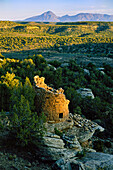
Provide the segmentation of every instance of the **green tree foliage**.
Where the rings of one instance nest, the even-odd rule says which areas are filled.
[[[30,108],[33,112],[34,108],[35,110],[34,105],[35,91],[32,85],[31,84],[31,83],[28,77],[26,77],[25,82],[23,88],[23,93],[24,97],[28,100],[30,105]]]
[[[80,71],[81,70],[80,66],[76,63],[76,60],[70,60],[69,62],[69,66],[70,70],[75,71]]]
[[[0,86],[0,112],[2,110],[9,111],[10,101],[10,94],[11,96],[10,90],[7,86],[6,84],[1,83]]]
[[[61,65],[61,62],[60,62],[56,60],[52,60],[54,61],[50,61],[49,64],[50,64],[57,68]]]
[[[14,73],[10,74],[11,73],[7,72],[6,75],[1,77],[3,80],[3,84],[5,84],[9,89],[13,89],[16,85],[17,87],[19,83],[19,80],[15,78],[15,74]]]
[[[27,76],[23,85],[20,81],[19,85],[14,87],[11,93],[11,98],[10,96],[11,104],[11,109],[13,105],[17,103],[17,101],[20,101],[20,98],[22,94],[25,98],[25,99],[29,101],[30,108],[33,112],[35,109],[34,105],[35,91],[32,85],[31,84],[31,83],[28,77]]]
[[[34,76],[35,64],[32,59],[24,59],[24,60],[20,62],[20,66],[18,68],[18,73],[21,78],[22,76],[22,79],[26,79],[24,78],[29,77],[30,81],[32,81],[32,79]]]
[[[62,86],[62,70],[63,69],[59,68],[55,71],[53,82],[54,80],[54,83],[52,82],[57,90],[59,88]]]
[[[33,58],[33,60],[36,66],[36,68],[41,70],[42,71],[43,71],[45,66],[47,66],[46,61],[42,55],[40,54],[36,55],[34,55]]]
[[[0,59],[4,59],[4,57],[0,52]]]
[[[2,109],[6,111],[9,111],[10,104],[11,100],[10,102],[11,93],[14,87],[18,87],[19,83],[19,80],[15,78],[15,74],[13,73],[11,74],[7,72],[5,76],[1,76],[2,80],[2,82],[0,84],[0,107],[1,111]]]
[[[77,93],[75,89],[71,87],[68,87],[66,91],[65,92],[65,93],[67,97],[70,101],[69,108],[72,113],[77,113],[74,111],[76,111],[78,107],[80,107],[81,100],[81,96]]]
[[[32,143],[33,139],[35,139],[39,137],[43,136],[45,129],[44,124],[45,118],[43,114],[39,118],[36,112],[31,112],[30,107],[28,100],[27,101],[23,95],[22,94],[19,102],[18,100],[14,106],[13,106],[11,114],[10,125],[10,135],[13,136],[14,139],[12,140],[16,139],[17,143],[20,145],[26,145],[30,143]]]
[[[87,53],[91,52],[93,45],[97,44],[93,53],[97,52],[101,49],[103,49],[103,55],[107,55],[105,54],[108,50],[107,46],[109,47],[113,42],[113,23],[111,22],[85,22],[69,23],[65,23],[65,25],[60,24],[62,23],[54,24],[45,24],[35,23],[35,27],[33,24],[25,23],[26,24],[18,23],[10,23],[9,25],[9,21],[3,21],[5,22],[0,22],[0,47],[1,51],[19,51],[33,49],[48,49],[55,50],[59,51],[59,47],[60,47],[66,52],[70,52],[75,53],[80,50],[79,49],[83,50],[82,46],[87,47],[85,52],[87,51]],[[73,49],[73,45],[77,47]],[[107,53],[108,55],[112,57],[112,55]],[[99,47],[103,46],[103,48]],[[81,45],[78,47],[76,46]]]
[[[81,115],[82,113],[81,109],[78,105],[74,110],[74,113]]]

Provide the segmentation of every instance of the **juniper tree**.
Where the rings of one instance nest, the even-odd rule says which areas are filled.
[[[39,118],[36,112],[31,112],[29,103],[27,99],[22,95],[21,94],[21,99],[15,104],[14,105],[12,109],[12,115],[10,121],[10,135],[13,136],[14,140],[15,138],[17,142],[19,145],[26,145],[33,142],[34,139],[38,139],[38,138],[43,136],[45,129],[44,124],[43,124],[45,121],[45,116],[42,114]]]

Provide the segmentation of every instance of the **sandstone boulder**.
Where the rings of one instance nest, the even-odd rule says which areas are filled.
[[[94,94],[93,94],[91,89],[85,88],[81,88],[77,90],[77,94],[78,92],[83,98],[86,97],[92,97],[90,98],[94,99]]]
[[[64,144],[65,145],[62,139],[55,138],[47,137],[43,137],[43,145],[50,147],[57,148],[62,148],[60,149],[64,148]]]

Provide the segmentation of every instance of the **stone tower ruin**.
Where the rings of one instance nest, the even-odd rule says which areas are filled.
[[[64,90],[61,88],[57,90],[52,88],[48,86],[44,82],[45,78],[43,77],[35,76],[34,79],[35,84],[36,96],[35,102],[36,110],[39,114],[40,113],[44,112],[47,118],[47,121],[56,122],[65,121],[69,116],[69,110],[68,108],[69,100],[67,100],[64,94]]]

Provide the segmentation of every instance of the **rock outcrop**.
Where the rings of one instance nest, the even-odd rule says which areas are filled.
[[[48,160],[50,161],[55,160],[55,161],[61,158],[62,157],[64,157],[66,159],[73,157],[75,157],[75,156],[77,152],[72,150],[65,147],[65,145],[64,141],[60,138],[61,137],[53,133],[46,133],[42,140],[39,142],[40,147],[39,148],[36,152],[37,152],[37,156],[42,160]],[[34,143],[37,144],[38,144],[38,143]]]
[[[76,157],[72,159],[66,159],[62,158],[56,161],[54,165],[53,164],[53,169],[55,170],[59,169],[64,170],[70,169],[71,170],[77,170],[75,169],[82,170],[100,170],[98,169],[105,170],[112,170],[113,168],[113,155],[101,153],[99,153],[95,152],[97,153],[90,152],[92,153],[88,153],[80,159],[76,159],[78,158]]]
[[[69,100],[67,100],[64,94],[64,90],[61,88],[57,90],[52,88],[48,86],[44,82],[45,78],[43,77],[39,78],[39,76],[35,76],[34,78],[36,94],[36,98],[35,103],[37,112],[39,113],[44,112],[47,118],[47,121],[51,121],[51,123],[61,122],[66,120],[69,116],[69,110],[68,108]]]
[[[93,94],[91,89],[85,88],[81,88],[77,90],[77,94],[78,92],[83,98],[86,97],[92,97],[90,98],[94,99],[94,94]]]
[[[86,119],[81,117],[80,115],[74,114],[75,115],[70,114],[69,118],[63,122],[53,123],[55,124],[46,122],[45,125],[47,131],[44,137],[43,136],[43,140],[40,141],[40,147],[37,153],[37,155],[40,155],[41,159],[48,160],[57,160],[61,158],[62,157],[66,159],[70,159],[71,158],[76,157],[77,153],[82,151],[84,148],[89,152],[96,152],[96,151],[90,148],[91,142],[91,138],[97,129],[102,131],[103,130],[98,124]],[[39,144],[37,143],[35,142],[35,144]],[[56,132],[57,134],[57,135],[55,134]]]
[[[81,161],[76,160],[77,156],[77,153],[82,152],[85,148],[85,151],[90,152],[92,153],[86,156],[92,157],[93,153],[97,152],[95,151],[97,150],[92,149],[92,143],[91,139],[96,130],[103,131],[104,129],[96,123],[84,118],[77,114],[69,114],[68,106],[69,102],[66,98],[64,94],[64,90],[61,88],[57,90],[52,88],[48,86],[44,82],[45,78],[43,77],[39,78],[39,76],[35,76],[34,78],[36,95],[35,105],[38,113],[44,112],[47,118],[47,120],[45,124],[45,129],[46,127],[47,131],[43,138],[44,139],[34,141],[35,145],[39,146],[37,151],[36,149],[36,153],[38,157],[42,160],[47,160],[52,161],[60,160],[55,163],[54,169],[56,168],[65,169],[77,169],[84,170],[89,168],[89,169],[97,167],[98,164],[102,165],[102,163],[99,159],[99,164],[95,159],[96,155],[88,162],[86,157]],[[89,96],[94,99],[94,95],[90,89],[79,89],[78,92],[79,93],[84,97]],[[92,166],[94,160],[95,164]],[[111,156],[110,159],[112,159]],[[104,161],[104,156],[103,159]]]

